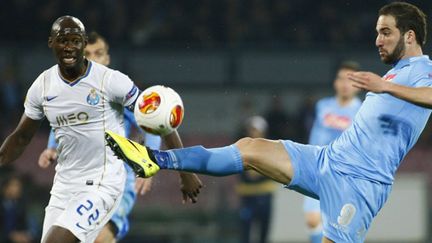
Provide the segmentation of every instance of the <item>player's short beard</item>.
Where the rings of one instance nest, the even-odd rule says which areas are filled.
[[[399,40],[392,53],[388,53],[390,54],[386,57],[384,57],[383,62],[386,64],[390,64],[390,65],[394,64],[399,61],[404,54],[405,50],[404,39],[402,34],[401,37]]]

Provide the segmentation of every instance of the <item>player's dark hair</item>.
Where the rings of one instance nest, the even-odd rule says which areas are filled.
[[[99,40],[103,41],[105,43],[107,51],[109,48],[109,46],[106,40],[103,36],[98,33],[94,31],[93,31],[88,34],[88,44],[94,44]]]
[[[382,7],[379,11],[379,15],[390,15],[394,17],[396,21],[396,27],[400,30],[401,34],[405,34],[407,31],[412,30],[415,32],[417,42],[420,46],[424,46],[426,43],[427,27],[426,14],[416,6],[409,3],[403,2],[393,2]]]
[[[343,62],[339,65],[338,70],[345,69],[347,69],[353,71],[359,71],[360,69],[361,68],[359,63],[354,61],[345,61]]]

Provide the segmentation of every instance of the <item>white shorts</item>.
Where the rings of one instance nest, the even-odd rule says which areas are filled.
[[[51,197],[48,205],[45,210],[45,214],[42,239],[45,237],[49,229],[54,225],[67,229],[73,233],[81,242],[94,242],[94,241],[103,227],[110,219],[120,204],[123,192],[108,193],[96,186],[90,186],[81,189],[80,191],[75,191],[69,190],[58,193],[51,192]]]

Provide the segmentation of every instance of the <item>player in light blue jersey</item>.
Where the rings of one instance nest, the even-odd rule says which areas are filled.
[[[127,177],[122,200],[118,209],[109,222],[103,229],[96,240],[96,242],[112,242],[124,238],[129,230],[129,223],[128,216],[132,209],[136,199],[137,192],[143,194],[150,189],[151,180],[135,179],[135,174],[131,168],[125,163],[125,168],[127,172]],[[103,37],[96,33],[94,32],[89,34],[89,40],[88,45],[84,48],[86,58],[107,66],[109,65],[110,61],[109,48],[107,43]],[[46,168],[57,157],[55,135],[53,131],[51,131],[49,137],[47,149],[42,153],[39,159],[39,165],[44,168]],[[136,123],[133,113],[127,109],[124,109],[124,118],[125,136],[129,137],[133,127],[140,129]],[[145,145],[152,148],[156,149],[160,148],[161,137],[145,133]]]
[[[288,188],[320,200],[323,229],[323,242],[364,242],[368,230],[372,221],[387,200],[391,190],[395,173],[402,160],[416,142],[430,116],[431,110],[395,97],[388,93],[377,93],[369,92],[353,121],[352,125],[347,129],[334,141],[327,146],[305,145],[289,141],[244,138],[229,146],[209,149],[199,146],[163,151],[147,149],[138,145],[131,146],[127,139],[112,132],[105,132],[108,144],[118,156],[142,168],[144,177],[151,176],[155,173],[154,168],[195,172],[218,176],[231,175],[252,169],[270,178],[283,184]],[[382,61],[394,67],[383,77],[386,81],[416,89],[423,92],[432,86],[432,62],[428,56],[423,56],[422,49],[426,39],[426,15],[414,5],[403,2],[393,2],[381,7],[376,27],[377,34],[376,43]],[[424,101],[425,96],[415,102]]]
[[[309,140],[309,144],[316,145],[327,145],[341,135],[341,133],[351,125],[355,115],[361,106],[361,100],[355,96],[358,92],[358,88],[354,87],[352,82],[348,77],[349,73],[359,70],[359,65],[354,62],[344,62],[339,67],[333,85],[336,93],[335,96],[324,98],[318,101],[315,108],[315,117]],[[306,223],[310,231],[309,235],[311,243],[318,243],[322,241],[322,230],[320,210],[320,205],[319,201],[313,198],[305,196],[303,207],[305,214]]]

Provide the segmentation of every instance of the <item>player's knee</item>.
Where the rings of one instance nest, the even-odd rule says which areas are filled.
[[[306,220],[306,224],[309,229],[315,229],[319,227],[320,227],[321,223],[321,221],[320,217],[307,217]]]
[[[244,166],[247,168],[249,163],[250,163],[257,157],[259,149],[263,144],[266,140],[261,138],[256,138],[244,137],[246,138],[242,138],[235,143],[235,144],[238,148],[242,156]]]

